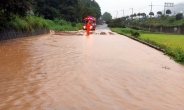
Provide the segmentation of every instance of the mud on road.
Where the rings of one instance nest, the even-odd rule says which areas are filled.
[[[0,42],[0,109],[5,110],[24,110],[28,109],[33,110],[182,110],[184,107],[184,67],[176,63],[161,52],[125,37],[112,32],[105,27],[107,26],[99,26],[90,36],[86,36],[84,31],[74,32],[57,32],[46,35],[14,39]]]

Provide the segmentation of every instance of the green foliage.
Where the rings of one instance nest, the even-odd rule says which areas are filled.
[[[110,20],[112,19],[112,15],[110,13],[106,12],[102,15],[102,19],[105,21]]]
[[[178,47],[174,49],[167,47],[169,48],[165,48],[165,54],[166,54],[173,57],[175,61],[179,62],[184,63],[184,51],[179,47]]]
[[[29,12],[31,5],[32,7],[33,1],[34,0],[0,0],[0,13],[7,17],[11,14],[15,14],[21,16],[25,16],[26,14],[28,10]]]
[[[170,23],[170,26],[180,26],[184,25],[184,19],[179,19],[181,20],[175,20],[174,22]]]
[[[34,29],[43,28],[49,28],[49,26],[46,20],[41,17],[32,16],[28,16],[22,17],[17,15],[11,14],[10,16],[12,20],[7,23],[6,27],[3,27],[2,26],[1,31],[8,28],[11,29],[9,28],[13,29],[11,28],[18,30],[29,31],[33,31]]]
[[[130,35],[130,29],[128,28],[110,28],[111,30],[118,33],[118,34],[129,35]]]
[[[157,46],[160,47],[160,48],[165,50],[165,54],[169,55],[169,56],[173,57],[174,60],[179,62],[184,63],[184,46],[183,44],[184,40],[183,36],[179,35],[162,34],[161,34],[143,34],[141,37],[141,39],[145,40],[145,39],[149,39],[149,41],[147,40],[145,41],[148,42]]]
[[[9,22],[14,19],[14,15],[17,15],[22,17],[26,16],[27,12],[30,10],[33,3],[33,0],[0,0],[0,30],[4,30],[2,29],[9,27],[10,23]]]
[[[140,33],[136,31],[130,30],[131,35],[136,38],[138,38],[140,35]]]
[[[131,24],[133,26],[138,26],[136,27],[141,26],[150,27],[148,26],[155,27],[159,27],[163,26],[167,27],[176,26],[180,26],[184,24],[183,20],[184,20],[184,19],[177,20],[176,20],[174,16],[168,16],[162,15],[159,17],[152,17],[151,19],[145,18],[144,17],[144,21],[137,19],[123,21],[126,25]],[[176,17],[177,19],[177,16]]]
[[[85,16],[90,15],[95,16],[97,19],[100,18],[101,14],[101,10],[100,7],[97,2],[93,0],[94,1],[88,0],[39,0],[35,1],[35,13],[42,16],[46,19],[54,20],[56,18],[61,18],[67,21],[74,22],[82,22],[82,20]]]
[[[166,10],[166,14],[171,14],[171,10],[167,9],[169,10]]]
[[[135,13],[134,12],[133,17],[136,17],[138,15]]]
[[[141,13],[141,15],[144,19],[146,16],[146,14],[145,13]]]
[[[106,23],[108,23],[108,27],[116,27],[125,28],[125,26],[121,20],[120,18],[116,19],[110,20]]]
[[[142,13],[137,13],[137,17],[138,15],[140,18],[141,14]]]
[[[132,29],[139,30],[139,28],[137,27],[131,27]]]
[[[177,15],[176,13],[176,20],[179,20],[183,18],[183,14],[182,13],[178,13]]]
[[[160,11],[158,11],[157,14],[162,15],[162,12]]]
[[[49,28],[52,30],[69,31],[76,31],[81,29],[82,28],[82,24],[80,23],[75,23],[67,22],[66,20],[58,19],[54,19],[54,21],[50,20],[47,20],[48,25],[49,23]]]
[[[152,12],[150,12],[149,15],[153,15],[154,17],[154,13]]]
[[[34,13],[38,16],[43,16],[43,18],[53,20],[56,18],[64,20],[63,22],[59,21],[58,20],[59,24],[64,23],[66,24],[66,21],[72,22],[73,27],[77,26],[76,22],[77,23],[82,22],[82,19],[87,15],[91,15],[96,17],[97,19],[101,17],[101,10],[99,4],[94,0],[45,0],[17,0],[19,1],[11,0],[1,0],[0,3],[0,30],[13,27],[17,29],[30,30],[32,30],[32,28],[42,27],[47,26],[47,25],[44,20],[40,20],[40,18],[29,18],[25,16],[29,15],[28,11],[34,11]],[[30,19],[35,20],[35,22],[30,20]],[[30,22],[30,26],[28,25]]]
[[[53,20],[46,20],[41,17],[31,16],[19,17],[21,16],[15,15],[11,15],[11,16],[13,20],[10,21],[8,25],[10,27],[5,27],[8,28],[12,28],[18,31],[20,30],[25,31],[34,31],[34,29],[46,28],[50,28],[52,30],[71,31],[78,30],[82,28],[82,24],[80,23],[74,23],[68,22],[65,20],[59,19],[57,18],[52,21]]]

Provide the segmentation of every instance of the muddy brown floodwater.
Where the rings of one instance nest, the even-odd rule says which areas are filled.
[[[14,39],[5,41],[0,41],[0,110],[184,110],[184,67],[181,65],[176,63],[167,56],[163,55],[163,53],[121,35],[111,33],[105,26],[100,26],[91,36],[86,36],[81,34],[77,35],[50,35],[52,34],[38,36]],[[106,32],[102,36],[100,32]]]

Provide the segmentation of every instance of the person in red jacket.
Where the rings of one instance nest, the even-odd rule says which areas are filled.
[[[90,20],[88,20],[87,24],[86,28],[87,26],[87,35],[90,35]]]

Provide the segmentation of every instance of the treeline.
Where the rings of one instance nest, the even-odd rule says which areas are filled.
[[[179,13],[174,16],[169,16],[169,11],[171,10],[167,10],[166,13],[168,15],[164,15],[161,13],[160,15],[160,11],[156,13],[159,15],[156,16],[143,14],[137,13],[139,14],[133,14],[135,15],[130,17],[132,18],[129,18],[128,16],[120,18],[124,24],[128,26],[129,25],[145,26],[146,28],[146,26],[151,27],[165,27],[180,26],[184,25],[183,20],[184,20],[183,18],[183,14],[181,13]]]
[[[49,19],[53,20],[55,18],[60,18],[73,22],[80,22],[84,16],[88,15],[92,15],[98,18],[101,16],[101,10],[99,4],[94,0],[93,1],[89,0],[36,0],[34,6],[34,11],[36,14],[44,16],[45,19]]]
[[[15,26],[12,23],[18,17],[21,19],[21,18],[25,19],[26,16],[38,16],[39,18],[41,17],[45,19],[53,20],[57,18],[58,19],[62,19],[73,23],[82,22],[82,18],[87,15],[91,15],[96,17],[97,19],[100,18],[101,14],[101,10],[99,4],[94,0],[90,1],[92,0],[0,0],[0,30],[8,28],[12,28],[12,26]]]
[[[134,14],[131,16],[127,16],[115,19],[111,19],[107,20],[107,23],[109,27],[136,27],[138,28],[143,27],[148,28],[146,27],[150,28],[155,27],[153,28],[162,27],[173,27],[184,26],[184,21],[183,14],[181,13],[176,14],[176,16],[163,15],[161,14],[158,16],[153,16],[147,15],[143,13],[137,13],[139,14]]]

